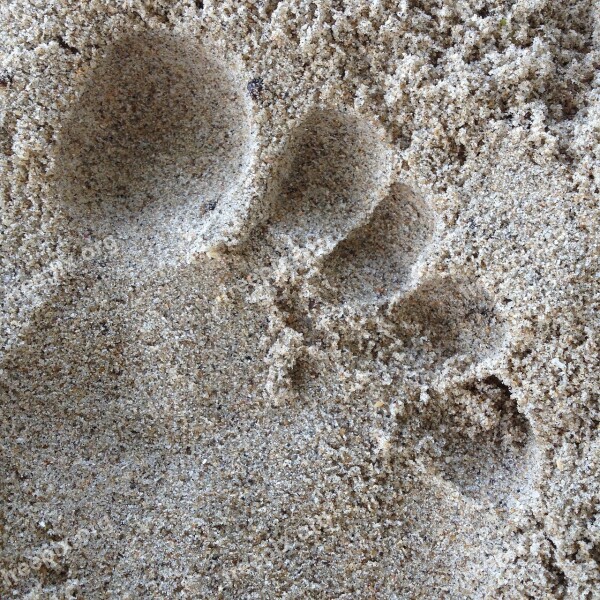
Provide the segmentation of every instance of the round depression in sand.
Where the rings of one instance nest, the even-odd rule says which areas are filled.
[[[84,76],[80,90],[65,122],[58,143],[53,175],[57,200],[80,227],[105,235],[114,234],[132,238],[153,239],[153,246],[178,247],[177,241],[200,228],[220,202],[238,186],[248,164],[251,133],[249,111],[243,79],[238,69],[192,38],[181,35],[146,33],[123,38],[108,48]]]

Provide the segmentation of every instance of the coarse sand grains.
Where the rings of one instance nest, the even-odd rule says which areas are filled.
[[[0,598],[385,598],[600,599],[600,363],[599,356],[600,6],[596,0],[346,0],[174,0],[5,0],[0,8]]]

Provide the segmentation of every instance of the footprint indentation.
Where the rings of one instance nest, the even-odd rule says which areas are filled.
[[[398,184],[393,186],[389,195],[377,206],[367,224],[354,231],[338,245],[326,261],[324,273],[328,281],[341,295],[344,301],[350,300],[375,303],[388,298],[392,294],[401,291],[409,281],[411,272],[418,257],[432,237],[434,222],[433,213],[421,198],[405,185]]]
[[[60,140],[55,173],[58,190],[65,207],[78,226],[96,229],[96,235],[120,233],[127,237],[151,242],[154,250],[184,256],[187,240],[182,234],[222,218],[217,205],[235,206],[241,181],[252,155],[249,110],[243,98],[245,86],[232,70],[192,41],[164,34],[143,34],[117,43],[91,73]],[[473,284],[448,278],[411,282],[414,266],[433,235],[434,215],[415,193],[400,183],[391,187],[392,152],[382,131],[354,113],[318,109],[296,125],[272,174],[273,185],[262,204],[272,209],[258,239],[262,252],[298,259],[297,249],[308,249],[323,259],[317,263],[340,302],[355,301],[377,304],[396,295],[390,314],[377,313],[376,319],[393,319],[395,342],[401,342],[408,365],[430,372],[461,356],[468,365],[497,350],[503,332],[490,299]],[[221,419],[224,387],[231,388],[232,407],[260,374],[254,341],[272,336],[267,316],[259,326],[250,310],[241,320],[242,305],[214,289],[200,305],[197,315],[184,319],[165,344],[164,354],[173,356],[165,377],[153,367],[147,375],[140,366],[151,364],[156,353],[163,350],[159,342],[173,314],[185,315],[196,290],[181,289],[176,277],[165,284],[160,296],[182,302],[172,312],[152,313],[151,293],[138,305],[121,309],[122,332],[98,314],[97,332],[91,319],[70,326],[69,343],[80,344],[79,332],[98,333],[86,347],[96,358],[67,362],[56,356],[45,374],[38,398],[46,399],[47,388],[64,395],[65,383],[87,377],[89,387],[121,397],[137,387],[146,390],[149,397],[174,401],[169,416],[187,403],[180,385],[185,382],[198,405],[211,408],[208,421]],[[494,398],[494,425],[466,437],[464,420],[439,415],[443,455],[450,458],[438,468],[442,476],[473,496],[508,489],[529,434],[500,388],[486,381],[474,392]],[[298,269],[298,277],[279,278],[267,298],[288,320],[265,358],[267,395],[290,403],[314,355],[305,351],[322,306],[302,280],[307,270]],[[139,318],[157,322],[156,331],[124,328],[129,319],[136,325]],[[235,359],[237,382],[220,368]],[[222,321],[205,322],[211,306],[228,305],[215,311]],[[39,328],[35,348],[44,348],[41,338],[60,339]],[[95,301],[79,305],[82,313],[108,304]],[[54,364],[70,364],[68,373],[54,370]],[[193,282],[193,270],[181,276],[180,282]],[[330,350],[324,337],[318,357]],[[205,376],[196,368],[206,356]],[[64,357],[71,352],[67,343],[60,343]],[[199,352],[188,365],[183,359],[192,355],[192,348]],[[148,243],[140,250],[150,256]]]
[[[391,151],[384,141],[384,134],[367,121],[353,114],[323,109],[315,110],[298,125],[290,137],[275,174],[275,188],[272,192],[274,200],[269,222],[271,235],[278,247],[284,240],[294,247],[310,247],[320,254],[327,252],[355,226],[365,218],[381,198],[388,186],[391,169]]]
[[[153,247],[162,250],[170,246],[177,252],[190,231],[198,230],[223,197],[234,192],[246,165],[250,132],[247,101],[244,97],[244,87],[235,70],[190,38],[162,33],[144,33],[126,37],[114,44],[85,78],[82,90],[59,139],[54,172],[57,193],[68,213],[81,226],[112,234],[152,239]]]
[[[466,391],[467,403],[473,402],[479,411],[485,411],[484,426],[470,424],[463,414],[453,416],[450,410],[444,416],[445,427],[436,436],[444,441],[443,458],[438,461],[438,469],[443,478],[455,484],[463,494],[478,500],[487,499],[496,504],[505,504],[511,494],[519,494],[527,484],[527,474],[533,446],[531,429],[526,417],[519,411],[509,388],[493,375],[471,386]]]
[[[459,360],[466,366],[479,362],[496,351],[502,340],[503,328],[491,300],[477,287],[466,282],[447,277],[442,277],[423,282],[405,296],[400,298],[391,311],[391,317],[394,323],[396,336],[404,342],[405,346],[423,367],[436,369],[444,365],[451,358]]]

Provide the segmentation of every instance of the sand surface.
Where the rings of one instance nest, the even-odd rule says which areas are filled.
[[[4,0],[0,12],[0,598],[331,598],[348,599],[479,598],[600,599],[600,285],[600,7],[592,0],[555,1],[325,0],[174,1],[156,0]]]

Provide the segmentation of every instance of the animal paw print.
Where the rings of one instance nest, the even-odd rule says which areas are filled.
[[[332,330],[342,340],[348,325],[363,339],[365,330],[384,327],[377,352],[388,362],[399,361],[426,381],[469,372],[499,349],[504,334],[492,302],[475,283],[443,275],[423,276],[423,259],[434,246],[437,224],[434,209],[399,176],[384,130],[352,111],[314,107],[296,122],[270,167],[265,168],[256,157],[256,147],[270,144],[255,133],[240,71],[219,59],[205,47],[172,35],[153,33],[124,38],[90,74],[62,136],[57,154],[56,188],[74,225],[98,238],[114,235],[127,249],[126,263],[151,266],[159,257],[162,264],[176,264],[201,250],[212,256],[228,251],[248,260],[248,272],[260,271],[255,297],[275,307],[267,362],[266,395],[277,405],[297,399],[315,356],[322,356]],[[500,453],[501,442],[483,428],[478,432],[494,446],[483,458],[481,441],[473,446],[471,469],[490,470],[489,456],[516,452],[527,430],[516,416],[515,446]],[[438,467],[439,474],[469,492],[468,476],[457,474],[467,455],[460,430],[445,447],[455,458]],[[496,387],[487,385],[484,378],[465,393],[506,400]],[[511,400],[497,414],[519,414]],[[495,421],[501,429],[513,418],[499,416]],[[349,341],[348,347],[363,353],[366,349]]]
[[[425,259],[434,253],[437,225],[434,209],[403,178],[382,128],[350,110],[314,107],[291,126],[286,140],[270,162],[258,159],[257,148],[273,145],[254,125],[242,71],[216,57],[208,48],[170,33],[130,35],[111,47],[102,62],[85,75],[82,90],[59,139],[52,186],[73,232],[99,239],[114,238],[121,253],[90,272],[96,286],[82,298],[81,280],[65,278],[58,303],[49,310],[47,303],[32,322],[35,329],[7,368],[23,375],[33,364],[29,389],[24,383],[18,394],[37,397],[20,416],[27,422],[34,404],[43,416],[52,402],[73,405],[73,430],[94,440],[85,428],[98,412],[110,412],[127,426],[106,438],[124,436],[133,463],[137,460],[142,397],[157,415],[175,415],[168,403],[189,389],[184,417],[177,415],[177,428],[201,413],[203,422],[190,433],[191,443],[244,417],[244,389],[260,379],[270,405],[302,406],[314,397],[336,397],[337,375],[352,379],[360,365],[378,362],[394,374],[386,385],[392,390],[397,377],[430,398],[426,403],[389,394],[380,404],[398,417],[387,437],[399,447],[405,425],[412,418],[429,446],[433,460],[424,467],[464,496],[477,499],[501,496],[519,484],[531,433],[505,385],[480,365],[500,351],[504,330],[492,302],[476,283],[437,273]],[[197,287],[195,264],[200,261],[218,281],[243,277],[253,291],[246,299],[266,313],[265,324],[252,317],[253,307],[209,290]],[[148,318],[137,331],[128,326],[129,314],[120,308],[128,303]],[[223,363],[235,363],[239,380],[233,381],[220,368]],[[360,402],[369,400],[369,380],[356,385]],[[260,343],[268,347],[259,370],[254,360]],[[336,370],[317,381],[320,361]],[[161,450],[164,440],[153,421],[150,428]],[[96,390],[111,400],[104,405],[90,394]],[[66,295],[79,298],[76,308],[62,300]],[[88,375],[88,389],[78,389],[78,382]],[[218,304],[209,325],[206,314]],[[59,423],[67,410],[53,415]],[[107,438],[106,448],[118,446]],[[164,276],[165,265],[174,277]]]
[[[302,400],[302,395],[312,392],[304,385],[312,361],[327,354],[328,334],[335,331],[337,345],[343,344],[344,329],[356,330],[360,338],[371,328],[384,328],[377,353],[390,363],[400,359],[405,369],[419,372],[421,380],[438,386],[451,377],[460,379],[456,391],[445,386],[444,396],[432,401],[427,421],[436,424],[435,437],[442,442],[443,461],[433,467],[435,473],[475,500],[488,496],[500,499],[525,477],[524,465],[528,463],[530,432],[511,395],[495,375],[476,375],[477,367],[498,354],[503,342],[503,327],[491,300],[475,283],[444,275],[422,276],[424,258],[435,242],[436,214],[423,198],[395,175],[392,150],[385,141],[385,134],[375,125],[351,112],[314,108],[293,129],[271,174],[271,193],[262,198],[261,214],[266,215],[247,235],[246,242],[230,250],[248,259],[248,271],[257,271],[264,284],[255,295],[275,307],[273,328],[276,334],[266,359],[269,372],[266,387],[267,397],[276,405]],[[465,413],[477,406],[479,420],[454,414],[462,401]]]

